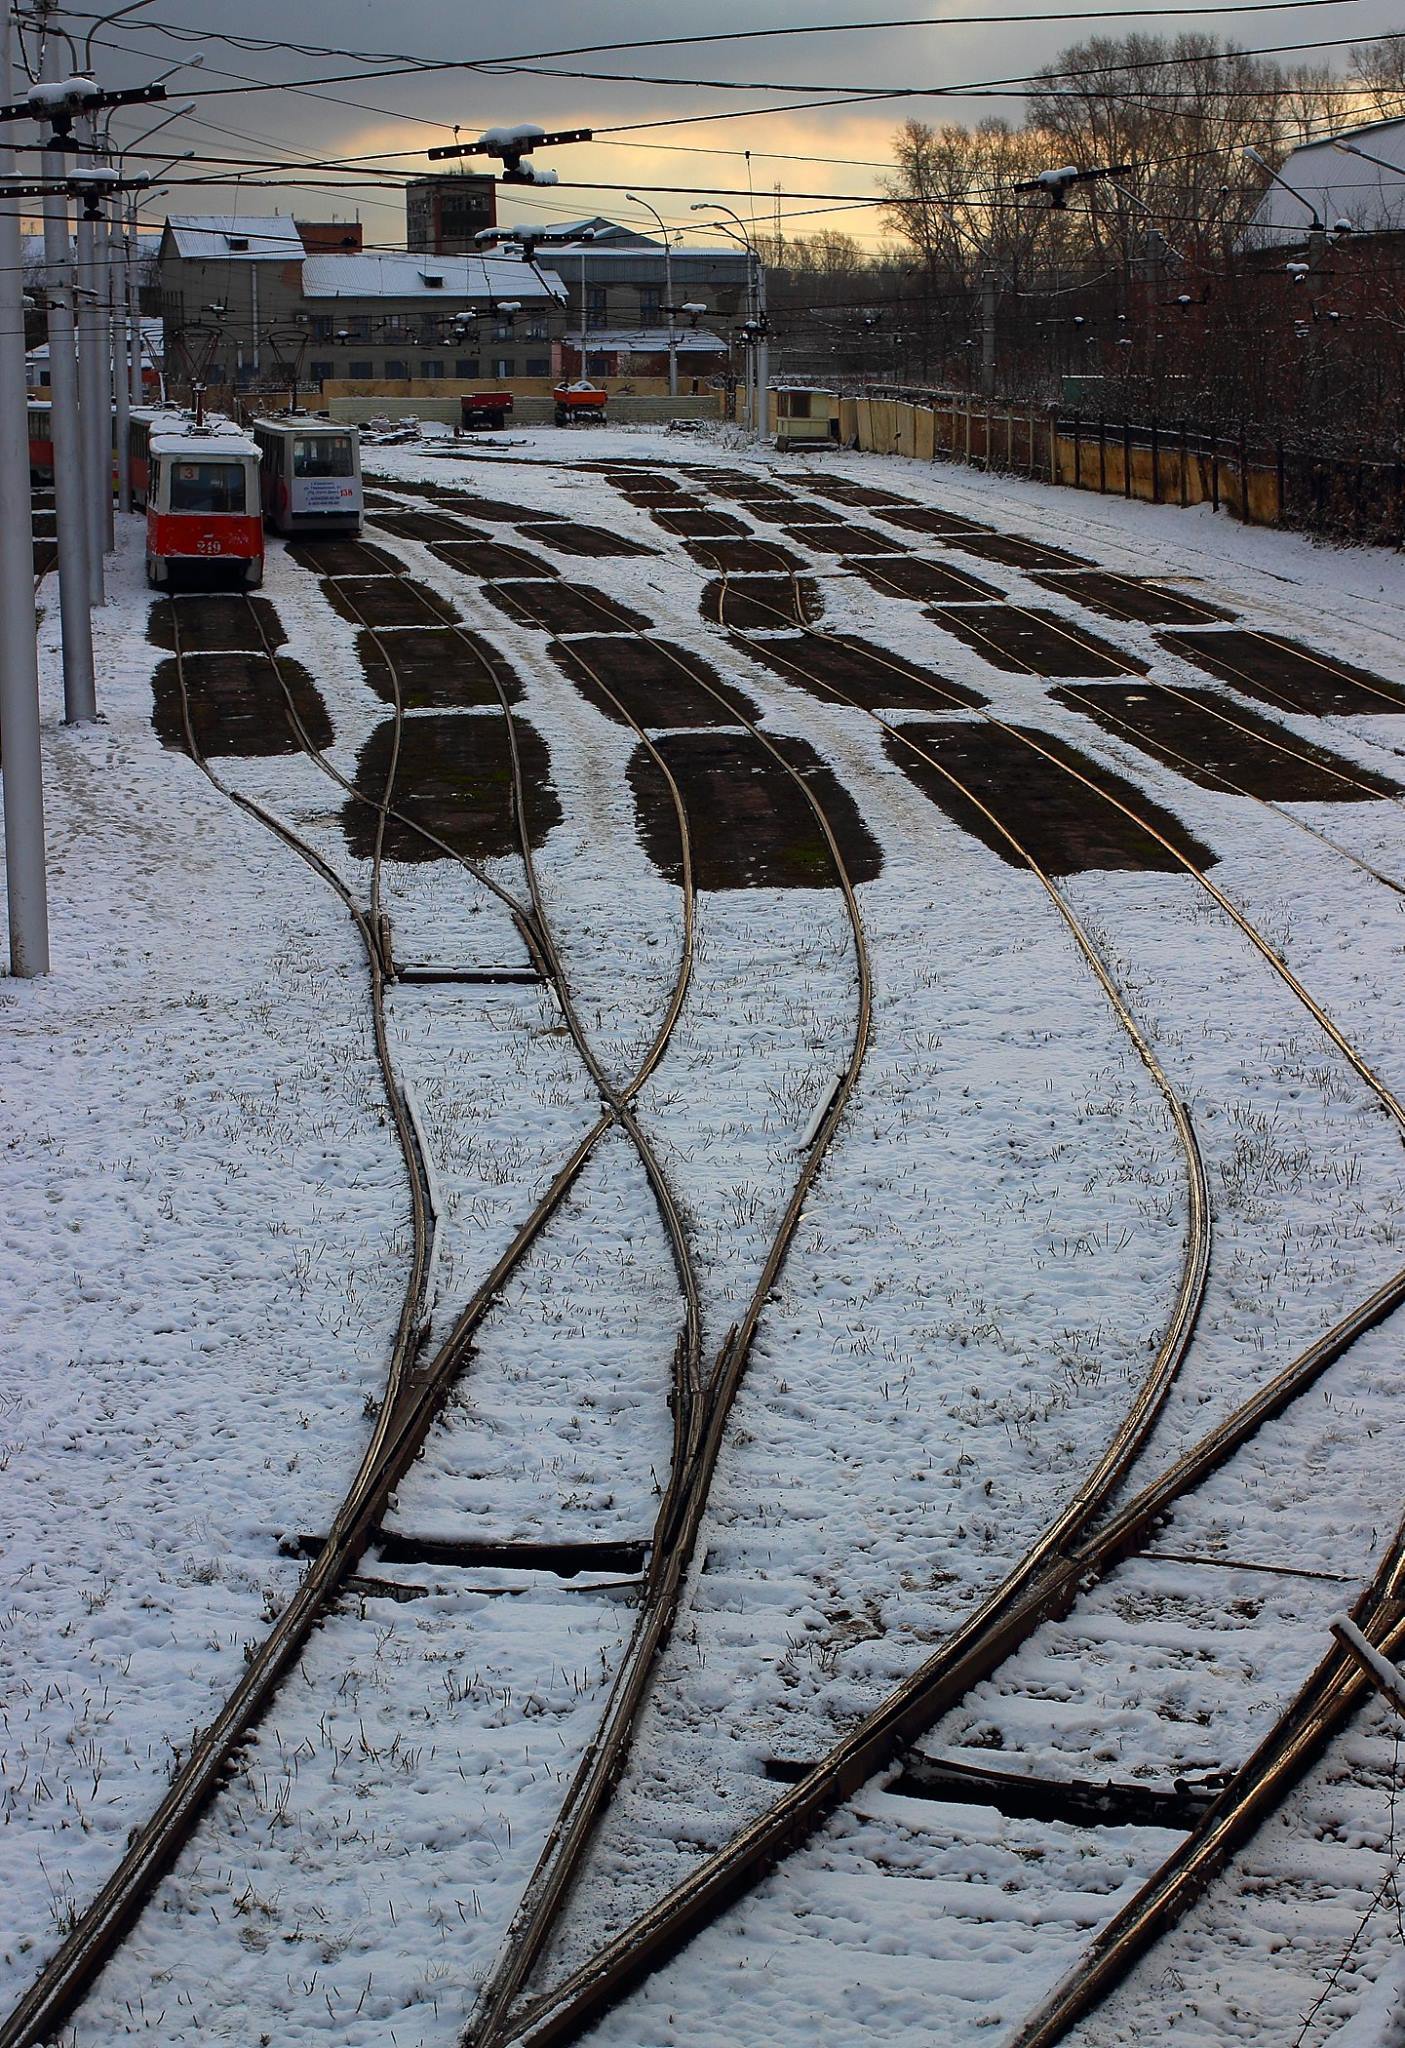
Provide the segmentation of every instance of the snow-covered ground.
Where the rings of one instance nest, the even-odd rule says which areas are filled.
[[[277,1534],[323,1527],[363,1445],[407,1270],[408,1196],[374,1057],[360,944],[336,895],[153,737],[140,556],[128,539],[99,628],[103,728],[58,728],[52,618],[44,625],[57,975],[11,991],[13,1162],[3,1248],[12,1353],[6,1610],[7,1970],[16,1990],[100,1879],[293,1580]],[[375,451],[389,482],[455,482],[636,538],[650,555],[582,561],[527,542],[565,576],[619,598],[748,693],[769,732],[807,739],[853,797],[884,859],[858,893],[875,976],[872,1046],[762,1326],[727,1437],[689,1597],[553,1967],[570,1964],[769,1799],[764,1761],[817,1754],[921,1660],[999,1579],[1098,1457],[1164,1330],[1184,1256],[1185,1172],[1163,1099],[1042,888],[958,831],[893,764],[871,719],[789,685],[698,616],[707,571],[598,475],[561,467],[562,436],[542,431],[448,461],[414,448]],[[631,1613],[621,1588],[510,1570],[379,1563],[373,1555],[82,2020],[76,2038],[454,2042],[604,1695]],[[1007,1741],[1032,1772],[1100,1772],[1154,1777],[1234,1757],[1282,1701],[1387,1538],[1402,1475],[1385,1455],[1399,1334],[1386,1324],[1161,1534],[1160,1549],[1242,1565],[1130,1564],[931,1740],[934,1755]],[[1405,1153],[1375,1098],[1268,965],[1188,876],[1088,873],[1066,888],[1192,1116],[1205,1154],[1217,1232],[1203,1320],[1140,1477],[1146,1477],[1400,1265]],[[1155,1829],[1060,1830],[874,1789],[602,2028],[603,2041],[928,2040],[1012,2023],[1174,1839]],[[482,1327],[474,1359],[387,1525],[400,1539],[645,1539],[669,1452],[666,1398],[681,1301],[659,1218],[633,1148],[612,1135]],[[695,971],[675,1037],[638,1106],[685,1213],[711,1348],[741,1313],[855,1023],[854,941],[837,891],[703,894]],[[862,636],[980,691],[998,718],[1044,727],[1132,778],[1216,851],[1215,879],[1397,1089],[1402,899],[1265,807],[1193,786],[1050,700],[1056,684],[1002,673],[908,604],[814,554],[828,628]],[[589,706],[527,628],[416,541],[378,540],[508,658],[564,812],[537,858],[542,891],[583,1023],[612,1078],[627,1079],[656,1030],[678,966],[679,898],[640,847],[623,774],[636,738]],[[391,1055],[417,1099],[444,1197],[436,1334],[474,1288],[599,1106],[552,1002],[535,987],[393,990]],[[1396,558],[937,467],[835,455],[824,468],[1191,588],[1255,624],[1399,679],[1405,588]],[[360,676],[354,635],[309,574],[273,552],[267,594],[333,716],[332,763],[347,777],[387,708]],[[400,958],[515,961],[522,946],[499,899],[459,865],[443,861],[387,871]],[[341,833],[341,794],[302,756],[220,763],[224,777],[305,834],[363,896],[369,880]],[[1090,617],[1020,575],[904,532],[900,539],[1190,679],[1147,629]],[[1332,1764],[1367,1855],[1341,1879],[1359,1892],[1381,1877],[1380,1747],[1345,1745]],[[1405,812],[1386,803],[1298,807],[1314,824],[1405,879]],[[715,463],[726,444],[612,429],[570,445],[572,458]],[[1251,2037],[1255,1931],[1226,1994],[1195,1996],[1197,2045]],[[1284,721],[1392,774],[1405,718]],[[1294,1984],[1326,1983],[1342,1913],[1296,1904],[1308,1956]],[[1164,2009],[1154,1968],[1087,2040],[1133,2039]],[[1313,2023],[1347,2018],[1390,1947],[1373,1931]],[[1214,1967],[1213,1946],[1187,1922],[1180,1976]],[[1288,1546],[1322,1581],[1254,1578]],[[1187,1688],[1179,1673],[1226,1656],[1236,1681]],[[735,456],[805,491],[806,461]],[[1227,1876],[1218,1925],[1253,1916]],[[502,859],[492,878],[522,901],[521,861]]]

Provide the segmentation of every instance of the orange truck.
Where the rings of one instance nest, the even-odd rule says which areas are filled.
[[[555,409],[555,425],[568,426],[580,424],[605,424],[608,393],[585,382],[555,387],[553,394]]]

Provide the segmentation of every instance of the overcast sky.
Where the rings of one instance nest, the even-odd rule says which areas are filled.
[[[500,194],[500,219],[549,221],[597,212],[650,224],[615,186],[647,194],[668,222],[697,228],[688,201],[713,194],[768,228],[779,206],[787,234],[832,225],[874,245],[883,231],[873,209],[853,202],[875,191],[900,120],[1024,119],[1019,93],[894,98],[846,108],[807,105],[823,93],[759,90],[770,85],[829,88],[838,94],[916,86],[933,89],[1017,78],[1091,35],[1204,29],[1258,50],[1336,40],[1340,47],[1283,54],[1281,63],[1346,63],[1347,44],[1405,28],[1403,0],[1330,0],[1281,12],[1144,12],[1119,20],[1012,21],[1013,12],[1055,12],[1060,0],[908,0],[713,0],[711,7],[685,10],[632,0],[521,0],[512,8],[479,0],[240,0],[152,0],[142,12],[98,33],[93,66],[105,84],[134,84],[181,64],[167,82],[172,98],[198,97],[197,113],[163,131],[173,146],[244,163],[411,152],[384,165],[387,174],[428,168],[422,153],[462,129],[469,140],[488,125],[528,120],[548,127],[595,128],[598,140],[544,154],[562,188]],[[395,189],[297,190],[276,172],[251,171],[240,187],[175,189],[147,210],[153,225],[168,211],[239,210],[362,219],[367,244],[403,245],[404,201]],[[288,84],[380,68],[358,60],[366,52],[439,61],[527,58],[565,46],[692,33],[717,30],[720,40],[678,49],[633,49],[543,60],[559,69],[642,73],[679,84],[484,72],[368,78],[293,92]],[[736,41],[742,29],[912,17],[930,11],[940,25]],[[215,39],[208,31],[236,32],[353,52],[349,60],[287,50],[245,50]],[[124,125],[133,136],[152,118],[143,110]],[[90,18],[65,15],[73,30],[86,33]]]

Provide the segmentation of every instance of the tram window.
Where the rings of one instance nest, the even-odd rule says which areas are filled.
[[[244,514],[247,509],[245,470],[240,462],[175,460],[171,466],[169,509],[173,512]]]
[[[299,478],[322,477],[344,477],[353,475],[352,445],[349,437],[336,434],[293,438],[293,475]]]

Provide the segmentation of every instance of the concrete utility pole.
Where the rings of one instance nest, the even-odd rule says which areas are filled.
[[[0,613],[8,624],[0,637],[0,752],[3,756],[4,825],[10,969],[17,978],[46,974],[50,967],[36,638],[33,630],[33,547],[29,473],[20,201],[0,202]],[[13,88],[11,17],[7,6],[0,24],[0,96],[7,100]],[[0,181],[14,178],[14,153],[7,143],[0,147]]]
[[[74,340],[73,289],[66,199],[56,189],[43,196],[44,245],[48,308],[51,418],[56,506],[57,541],[66,723],[92,721],[97,715],[88,591],[88,515],[85,501]],[[48,29],[48,0],[37,12],[45,33],[43,71],[44,82],[57,82],[61,75],[58,40]],[[60,185],[68,172],[63,149],[44,149],[42,161],[45,185]]]
[[[997,272],[990,267],[981,272],[982,346],[982,369],[981,388],[983,396],[994,397],[996,388],[996,344]]]

